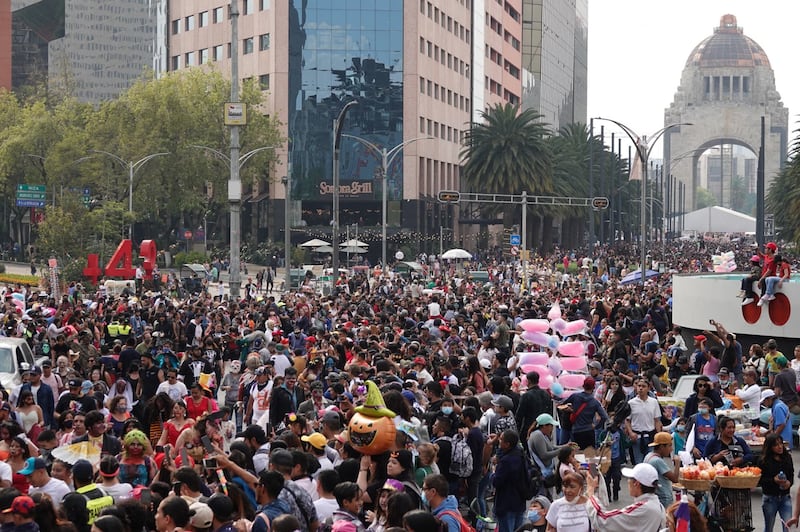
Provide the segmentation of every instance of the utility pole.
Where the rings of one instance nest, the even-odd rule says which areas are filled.
[[[340,148],[342,132],[345,117],[350,108],[358,103],[357,101],[351,101],[346,103],[333,123],[333,169],[332,173],[333,189],[333,203],[332,207],[333,211],[332,242],[333,254],[332,258],[333,280],[334,287],[339,275],[339,242],[340,220],[339,206],[340,194],[340,171],[339,164]]]
[[[228,198],[230,205],[230,242],[229,291],[231,300],[238,300],[241,286],[240,269],[241,223],[241,207],[242,187],[239,173],[240,169],[239,150],[240,152],[239,126],[235,124],[230,124],[230,176],[228,184]],[[238,0],[231,0],[230,7],[231,33],[231,92],[230,97],[232,105],[239,103],[238,42]]]

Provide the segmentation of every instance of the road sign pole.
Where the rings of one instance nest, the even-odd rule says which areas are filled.
[[[521,233],[522,237],[522,257],[523,279],[523,283],[521,288],[521,292],[527,289],[527,251],[528,247],[527,234],[527,191],[522,191],[522,229]]]

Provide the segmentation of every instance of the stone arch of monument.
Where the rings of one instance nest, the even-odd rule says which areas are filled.
[[[688,122],[693,125],[670,129],[664,136],[664,168],[667,175],[672,175],[686,186],[684,212],[696,210],[697,158],[709,147],[726,143],[743,146],[758,154],[761,138],[761,117],[765,116],[765,172],[767,188],[787,159],[788,137],[788,110],[783,104],[775,85],[774,73],[764,50],[754,41],[745,35],[735,16],[728,14],[721,17],[720,24],[711,35],[697,45],[687,59],[674,100],[665,111],[665,125]],[[694,152],[692,157],[673,160],[675,154]]]

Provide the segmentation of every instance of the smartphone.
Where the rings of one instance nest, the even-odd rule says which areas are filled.
[[[141,492],[140,496],[140,500],[143,505],[149,508],[149,506],[151,503],[152,499],[151,494],[151,490],[149,489],[143,489]]]
[[[210,440],[208,436],[206,435],[205,435],[201,437],[201,441],[207,453],[213,453],[215,452]]]
[[[598,467],[596,463],[590,462],[589,465],[589,471],[593,478],[594,477],[598,477]]]
[[[268,422],[266,425],[265,432],[267,436],[267,437],[271,437],[272,433],[272,427],[271,423]]]
[[[189,462],[188,455],[186,448],[184,448],[186,447],[182,448],[180,452],[181,462],[181,466],[183,467],[187,467],[189,466]]]
[[[217,462],[215,458],[210,458],[206,459],[203,459],[203,467],[208,470],[214,470],[218,468]]]

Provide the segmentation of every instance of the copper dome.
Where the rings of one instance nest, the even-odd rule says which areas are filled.
[[[746,67],[763,66],[770,67],[769,59],[763,49],[754,41],[743,34],[743,29],[738,27],[736,17],[730,14],[721,16],[719,27],[714,29],[714,34],[706,38],[696,46],[687,59],[686,66],[713,67]]]

